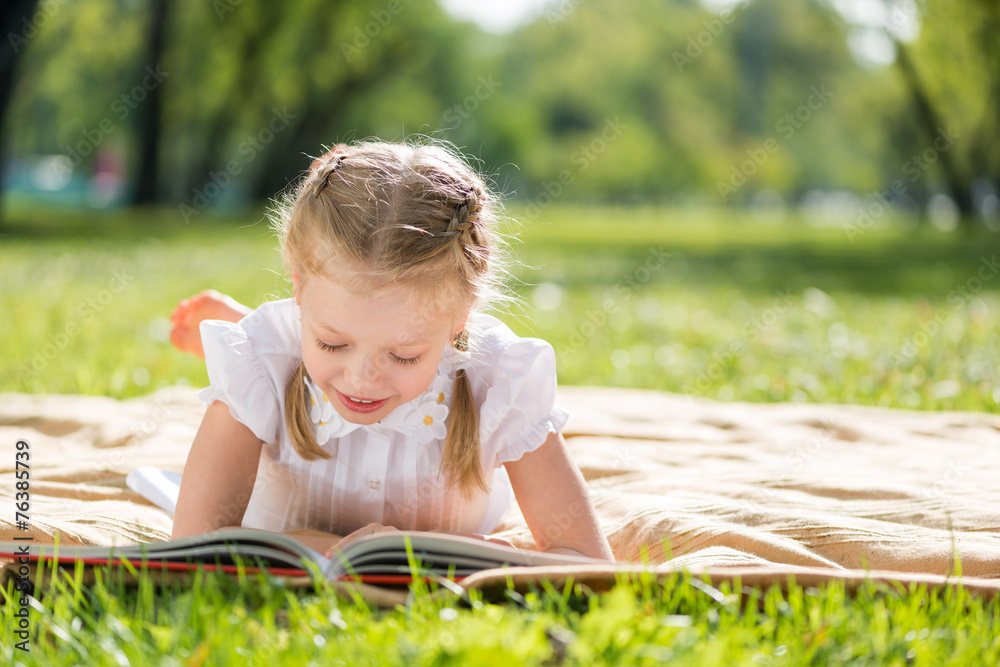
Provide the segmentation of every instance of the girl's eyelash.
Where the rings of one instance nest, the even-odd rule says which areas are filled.
[[[396,362],[403,365],[410,365],[415,364],[420,360],[420,355],[414,357],[408,358],[400,357],[395,354],[391,355]]]
[[[392,353],[392,357],[394,361],[402,365],[412,365],[417,363],[420,359],[420,355],[410,358],[400,357]],[[330,345],[317,338],[316,343],[319,348],[325,351],[334,352],[345,347],[345,345]]]
[[[332,345],[328,344],[317,338],[316,341],[317,346],[322,350],[332,352],[344,347],[343,345]]]

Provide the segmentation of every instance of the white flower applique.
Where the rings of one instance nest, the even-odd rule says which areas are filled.
[[[447,432],[446,421],[449,410],[447,405],[438,402],[435,397],[428,393],[425,398],[413,413],[408,416],[407,425],[414,429],[415,437],[420,444],[425,444],[433,440],[444,438]]]
[[[438,404],[450,405],[452,383],[447,380],[445,376],[441,375],[437,375],[431,385],[426,395],[428,399]]]
[[[425,393],[415,411],[408,416],[406,421],[407,425],[414,430],[415,437],[420,444],[425,444],[434,440],[439,440],[444,438],[447,432],[447,425],[446,420],[449,412],[452,384],[447,377],[450,369],[446,364],[442,364],[441,372],[436,375],[431,385]]]
[[[309,413],[310,419],[316,426],[316,432],[317,444],[324,445],[329,439],[338,424],[330,424],[340,419],[327,395],[319,390],[315,385],[307,379],[303,379],[309,392],[310,398]]]

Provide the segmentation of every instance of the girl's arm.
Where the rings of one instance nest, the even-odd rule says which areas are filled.
[[[256,477],[262,443],[251,430],[233,418],[227,405],[217,400],[208,407],[194,440],[183,471],[173,526],[172,539],[209,532],[230,526],[239,526],[249,501]]]
[[[523,456],[518,460],[505,464],[517,501],[538,548],[542,551],[579,554],[591,557],[613,560],[611,549],[600,525],[583,477],[568,453],[565,441],[560,433],[552,433],[540,448]]]

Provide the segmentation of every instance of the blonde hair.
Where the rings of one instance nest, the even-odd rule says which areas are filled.
[[[370,293],[402,283],[415,287],[433,313],[459,313],[479,309],[503,296],[498,277],[502,244],[497,230],[501,207],[480,176],[455,152],[439,144],[416,144],[367,141],[348,146],[338,145],[313,163],[311,170],[276,207],[274,225],[280,237],[282,256],[289,271],[300,276],[300,287],[310,274],[326,277],[357,293]],[[457,370],[441,468],[448,481],[468,497],[478,490],[488,490],[479,456],[479,416],[465,369]],[[301,361],[287,387],[285,409],[286,424],[296,451],[307,460],[330,457],[315,441],[307,410],[306,369]],[[473,343],[465,330],[452,344],[460,350]]]

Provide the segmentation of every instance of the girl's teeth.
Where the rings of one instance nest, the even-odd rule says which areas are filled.
[[[368,404],[374,402],[370,400],[365,400],[357,399],[349,397],[351,401],[355,402],[360,403]]]

